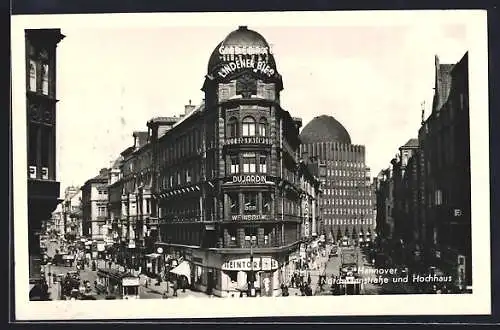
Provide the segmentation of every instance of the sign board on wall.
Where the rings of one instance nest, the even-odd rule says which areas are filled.
[[[235,259],[224,262],[222,266],[222,270],[237,271],[252,271],[252,263],[250,262],[250,258],[243,258],[241,259]],[[272,258],[268,257],[264,257],[260,258],[255,256],[253,259],[253,271],[264,270],[275,270],[279,268],[278,261]]]
[[[237,184],[264,184],[269,182],[268,179],[266,175],[240,175],[236,176],[233,176],[231,182]]]
[[[222,44],[218,50],[219,54],[219,58],[222,63],[217,69],[216,73],[219,77],[224,78],[243,71],[250,71],[268,78],[275,76],[277,72],[274,64],[271,60],[272,51],[271,47],[252,45],[226,45]]]
[[[270,218],[270,216],[265,214],[251,214],[241,215],[237,214],[239,215],[233,215],[231,216],[231,220],[236,221],[240,220],[247,221],[258,221],[269,220]]]

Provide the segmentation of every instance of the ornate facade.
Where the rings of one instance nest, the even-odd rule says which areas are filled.
[[[65,36],[61,34],[60,29],[38,29],[25,31],[26,62],[26,94],[27,128],[27,153],[28,227],[30,299],[47,299],[47,289],[41,271],[40,241],[39,237],[42,227],[42,223],[51,219],[51,215],[60,201],[60,184],[56,180],[56,49],[57,45]]]
[[[261,35],[244,27],[230,33],[215,49],[209,61],[208,70],[203,87],[206,99],[198,106],[186,107],[186,113],[172,128],[154,142],[152,147],[156,154],[154,168],[158,168],[158,179],[155,185],[160,232],[157,246],[166,260],[181,259],[190,263],[190,281],[195,289],[211,292],[219,296],[228,296],[253,284],[262,295],[273,295],[279,292],[280,285],[288,275],[291,255],[297,251],[303,238],[316,234],[316,195],[319,189],[318,177],[307,174],[307,167],[301,166],[299,130],[302,123],[281,107],[279,95],[283,87],[270,47]]]

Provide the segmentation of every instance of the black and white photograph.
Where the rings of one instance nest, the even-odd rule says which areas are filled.
[[[410,11],[106,14],[13,16],[12,21],[12,58],[14,241],[16,314],[24,320],[281,316],[438,314],[486,314],[490,312],[490,232],[487,41],[485,11],[446,10],[442,11]]]

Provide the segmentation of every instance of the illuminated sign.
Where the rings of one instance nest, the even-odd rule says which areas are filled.
[[[254,136],[256,137],[238,137],[230,138],[226,139],[225,144],[228,145],[249,144],[261,144],[270,145],[272,140],[268,137],[258,136]]]
[[[244,271],[257,270],[255,271],[262,270],[274,270],[279,268],[279,264],[278,264],[277,260],[270,258],[253,258],[253,266],[249,258],[244,258],[242,259],[237,259],[231,260],[224,262],[222,266],[222,270],[239,271]]]
[[[272,77],[276,72],[274,68],[270,66],[268,62],[264,60],[257,60],[254,58],[243,58],[242,56],[226,63],[224,63],[217,73],[220,77],[224,78],[231,74],[236,73],[242,70],[247,69],[251,69],[254,73],[258,73],[264,75],[268,77]]]
[[[248,215],[233,215],[232,214],[231,219],[236,221],[237,220],[251,221],[260,220],[269,220],[270,218],[270,216],[269,215],[259,214],[250,214]]]
[[[227,46],[221,45],[219,48],[219,54],[224,55],[265,55],[272,54],[272,48],[270,47],[266,47],[250,45],[240,46],[235,46],[231,45]]]
[[[233,176],[232,179],[232,183],[236,183],[240,184],[244,183],[245,184],[256,184],[267,183],[267,177],[264,175],[243,175],[239,176]]]

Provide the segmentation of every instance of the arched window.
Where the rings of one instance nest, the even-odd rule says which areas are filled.
[[[262,136],[267,136],[267,122],[266,118],[261,118],[259,124],[259,135]]]
[[[36,92],[36,65],[35,61],[31,60],[30,59],[29,70],[29,90],[33,92]]]
[[[42,91],[44,95],[48,95],[49,85],[49,65],[44,63],[42,66]]]
[[[255,129],[256,123],[253,117],[245,117],[243,120],[243,136],[255,136]]]
[[[228,132],[227,130],[228,137],[237,137],[238,135],[238,122],[236,118],[234,117],[233,117],[229,119],[228,124]]]

